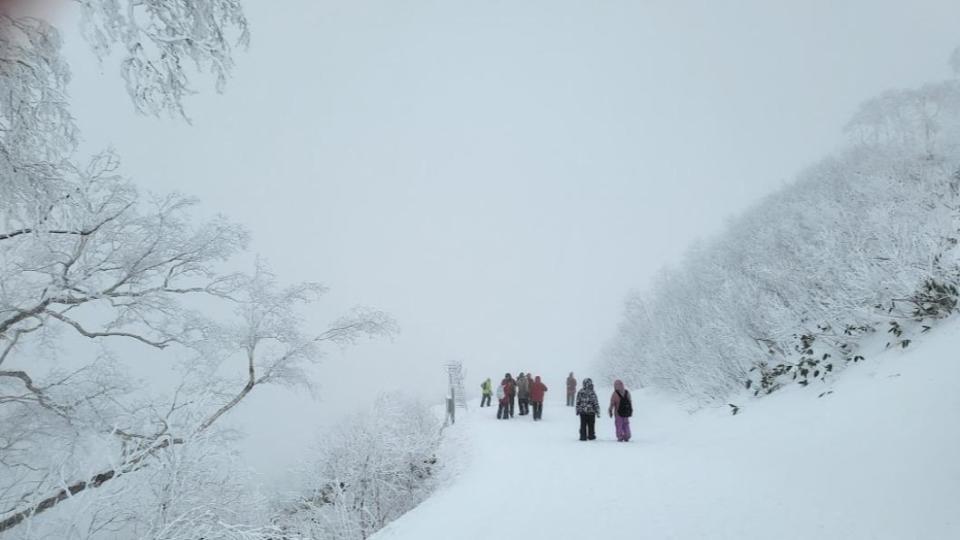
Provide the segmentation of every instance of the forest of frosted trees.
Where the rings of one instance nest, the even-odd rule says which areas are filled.
[[[306,367],[322,358],[326,347],[395,333],[397,325],[387,314],[367,307],[330,315],[328,327],[309,328],[302,313],[315,308],[326,289],[318,283],[285,284],[259,259],[251,272],[233,272],[249,243],[246,229],[224,218],[200,219],[196,201],[180,194],[146,194],[122,174],[121,157],[109,152],[84,157],[77,152],[80,135],[71,115],[67,87],[71,73],[61,54],[60,32],[26,7],[0,13],[0,483],[0,535],[11,538],[299,539],[300,516],[314,528],[335,512],[339,526],[328,525],[328,538],[362,538],[417,501],[411,494],[428,485],[440,424],[413,401],[395,400],[368,414],[403,418],[411,444],[377,448],[360,439],[331,436],[315,457],[326,465],[316,483],[281,501],[257,493],[235,450],[236,432],[223,428],[223,420],[262,386],[312,387]],[[120,2],[76,2],[91,51],[121,73],[134,108],[145,115],[185,117],[184,98],[194,91],[193,81],[212,79],[219,90],[232,72],[234,49],[247,45],[247,22],[237,0]],[[353,475],[355,461],[373,456],[381,467],[368,474],[362,487]],[[147,365],[155,368],[147,388],[139,377]],[[337,485],[338,492],[318,501],[316,493]],[[398,485],[409,496],[398,502]]]
[[[890,91],[863,103],[847,125],[848,146],[803,171],[792,183],[760,201],[728,224],[724,233],[695,245],[678,265],[664,270],[648,291],[629,296],[621,324],[601,357],[603,371],[636,384],[665,388],[702,401],[719,400],[744,387],[761,396],[793,380],[805,384],[863,359],[862,338],[879,331],[890,334],[889,346],[909,346],[911,332],[924,332],[934,320],[952,312],[960,282],[957,254],[960,197],[960,80],[951,79],[914,89]],[[951,68],[960,77],[960,49],[951,56]]]

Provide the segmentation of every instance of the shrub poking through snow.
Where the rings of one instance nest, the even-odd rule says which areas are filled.
[[[951,316],[956,311],[960,294],[960,274],[956,265],[949,272],[941,272],[940,277],[925,279],[914,294],[874,306],[880,314],[875,324],[846,325],[841,337],[833,334],[830,326],[826,324],[817,326],[818,332],[794,336],[796,341],[792,355],[781,355],[775,363],[769,359],[758,361],[750,370],[744,386],[756,396],[769,394],[787,384],[796,383],[805,386],[816,380],[824,381],[835,372],[834,354],[838,353],[844,364],[857,363],[865,360],[863,355],[854,353],[858,350],[858,342],[863,335],[873,333],[884,325],[891,338],[886,347],[907,348],[913,341],[912,335],[927,333],[938,320]],[[779,352],[772,347],[767,351],[771,357],[777,357]],[[942,254],[934,259],[939,262]]]

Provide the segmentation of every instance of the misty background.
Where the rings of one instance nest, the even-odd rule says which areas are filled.
[[[248,431],[246,450],[259,472],[274,480],[300,459],[317,433],[301,431],[283,418],[315,418],[318,429],[372,401],[378,392],[400,389],[437,402],[445,392],[444,362],[463,360],[471,391],[485,378],[527,370],[542,375],[556,399],[567,371],[589,376],[592,363],[617,324],[624,295],[632,288],[646,288],[659,269],[679,259],[692,242],[721,230],[725,219],[769,193],[840,143],[844,123],[861,101],[887,88],[912,86],[947,75],[946,56],[958,42],[955,26],[960,7],[951,1],[897,2],[666,2],[334,2],[291,0],[281,3],[251,2],[245,7],[254,35],[223,95],[205,92],[188,101],[191,126],[179,120],[137,117],[111,64],[99,65],[70,23],[65,51],[74,69],[72,96],[87,153],[112,145],[123,159],[123,172],[145,190],[185,192],[201,198],[205,212],[224,214],[250,228],[254,251],[264,256],[283,281],[320,280],[332,289],[314,317],[319,325],[357,303],[384,309],[396,317],[403,331],[394,341],[371,342],[343,351],[333,349],[318,370],[320,400],[282,388],[265,389],[239,408],[236,418]]]

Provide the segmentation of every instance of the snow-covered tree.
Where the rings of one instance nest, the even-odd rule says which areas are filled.
[[[233,67],[232,51],[235,46],[245,47],[249,39],[247,24],[239,0],[211,0],[200,2],[185,0],[74,0],[70,5],[78,5],[82,11],[84,33],[94,52],[105,61],[114,49],[120,49],[120,68],[133,104],[141,112],[152,114],[170,113],[184,115],[184,100],[193,91],[190,82],[192,76],[208,73],[215,79],[217,89],[221,91]],[[69,68],[62,58],[60,34],[57,29],[38,17],[36,2],[6,3],[0,4],[0,170],[3,180],[0,190],[0,205],[26,205],[41,213],[45,203],[63,196],[70,186],[61,184],[82,168],[74,154],[78,132],[68,109],[67,86],[70,77]]]
[[[323,343],[348,344],[359,337],[393,333],[393,320],[377,310],[358,309],[309,332],[301,313],[326,290],[313,282],[285,287],[260,262],[251,276],[225,270],[247,246],[247,231],[224,218],[198,219],[194,200],[178,194],[144,194],[121,175],[117,157],[108,152],[85,159],[76,155],[78,133],[66,100],[69,71],[61,57],[58,31],[24,7],[0,12],[0,530],[62,538],[128,537],[177,538],[266,538],[269,532],[251,509],[265,506],[240,484],[228,441],[217,425],[257,387],[269,384],[310,386],[302,367],[321,358]],[[221,88],[232,67],[232,46],[246,44],[247,25],[238,1],[136,0],[76,0],[84,15],[85,34],[96,53],[106,60],[114,47],[121,51],[121,70],[134,105],[142,113],[183,115],[192,77],[210,72]],[[133,366],[158,368],[157,381],[137,381],[130,372]]]
[[[363,540],[424,500],[435,486],[438,450],[442,425],[436,414],[423,404],[410,398],[395,393],[380,396],[370,410],[353,416],[332,432],[324,434],[313,462],[308,465],[303,475],[307,483],[301,496],[287,505],[276,524],[286,533],[300,535],[306,538],[322,538],[334,540]]]
[[[221,219],[196,224],[190,213],[192,201],[176,195],[144,199],[130,183],[109,175],[113,162],[105,157],[96,173],[75,184],[77,189],[48,210],[41,223],[7,213],[5,222],[13,226],[0,234],[0,418],[0,443],[3,449],[0,480],[1,531],[55,506],[67,498],[143,468],[147,461],[207,430],[261,384],[309,385],[301,367],[320,358],[322,342],[346,343],[360,336],[391,333],[393,322],[376,310],[359,310],[333,321],[328,330],[308,334],[296,306],[316,302],[325,288],[309,283],[282,288],[261,264],[252,276],[215,271],[216,267],[246,245],[246,234],[241,227]],[[148,399],[124,376],[123,363],[130,362],[108,348],[92,348],[76,343],[80,338],[99,342],[120,341],[155,351],[174,362],[180,383],[160,399]],[[115,441],[113,456],[101,469],[88,474],[86,444],[104,445],[104,438]],[[51,369],[59,345],[68,346],[70,371]],[[234,317],[207,315],[232,308]],[[58,474],[49,474],[52,460]]]
[[[804,171],[793,183],[762,200],[730,223],[721,235],[693,247],[678,267],[665,270],[647,293],[630,297],[619,330],[604,351],[603,362],[607,375],[625,378],[633,384],[656,385],[709,401],[721,398],[747,384],[763,383],[765,392],[779,385],[773,374],[777,365],[786,379],[808,383],[861,358],[858,348],[862,335],[898,322],[942,316],[953,309],[958,281],[957,251],[960,199],[960,82],[953,79],[915,89],[887,92],[863,104],[846,127],[851,139],[849,146]],[[894,342],[904,346],[910,342],[899,338]]]
[[[208,73],[213,77],[218,91],[223,89],[234,65],[232,52],[235,46],[245,47],[249,41],[248,25],[239,0],[205,0],[201,2],[190,0],[74,0],[82,7],[84,35],[96,53],[103,60],[117,47],[122,51],[121,72],[134,104],[140,112],[149,114],[174,113],[185,115],[183,101],[192,91],[190,77],[196,72]]]

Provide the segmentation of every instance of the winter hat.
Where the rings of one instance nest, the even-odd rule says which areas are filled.
[[[592,389],[593,386],[592,379],[586,377],[583,381],[583,387],[587,389]]]

